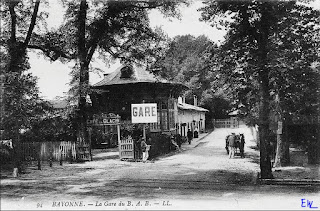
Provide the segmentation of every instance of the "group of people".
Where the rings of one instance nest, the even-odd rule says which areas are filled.
[[[144,137],[142,136],[140,136],[138,142],[137,142],[139,146],[142,153],[142,161],[145,162],[146,162],[149,156],[149,152],[151,145],[148,145]],[[182,138],[181,135],[173,135],[173,133],[170,137],[171,141],[171,143],[175,146],[178,151],[181,151]],[[194,138],[198,138],[198,131],[199,130],[195,129],[194,134],[189,128],[187,134],[188,143],[191,144],[192,139]],[[149,143],[151,143],[150,137],[148,140]]]
[[[229,159],[234,158],[237,147],[238,149],[239,147],[240,153],[241,158],[244,158],[244,151],[245,139],[243,134],[236,135],[235,133],[231,133],[231,135],[228,135],[226,138],[226,149],[229,156]]]
[[[241,158],[244,158],[244,149],[245,141],[244,134],[242,134],[236,135],[234,132],[232,133],[226,137],[226,147],[225,147],[229,156],[229,159],[234,158],[237,147],[240,151],[240,154]],[[142,154],[142,162],[146,162],[149,156],[150,145],[148,145],[144,137],[141,136],[139,141],[140,143],[140,147]],[[175,138],[172,134],[171,139],[172,143],[177,147],[180,152],[181,145],[181,141],[177,143],[176,142]],[[191,141],[193,137],[193,134],[190,129],[189,129],[187,133],[187,136],[189,144],[191,144]],[[149,140],[149,143],[151,143],[151,140]]]

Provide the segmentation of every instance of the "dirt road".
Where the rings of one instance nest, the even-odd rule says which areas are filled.
[[[256,174],[259,170],[258,159],[258,152],[249,146],[255,146],[253,130],[244,127],[236,129],[217,129],[201,140],[194,140],[191,145],[186,144],[182,146],[183,151],[175,153],[169,156],[163,156],[153,162],[146,163],[136,162],[126,162],[118,160],[118,152],[114,150],[95,154],[94,161],[78,164],[66,164],[62,166],[54,165],[53,169],[48,167],[40,171],[29,168],[28,173],[23,175],[18,179],[10,178],[1,180],[1,210],[6,209],[74,209],[108,209],[112,210],[119,209],[134,209],[138,210],[145,209],[220,209],[301,209],[301,198],[315,201],[313,205],[320,204],[318,189],[314,187],[293,187],[259,186],[255,185]],[[225,136],[231,132],[244,133],[246,139],[245,158],[228,159],[225,149]]]

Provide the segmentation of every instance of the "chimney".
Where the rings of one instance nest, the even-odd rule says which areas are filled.
[[[178,103],[181,104],[183,103],[183,100],[181,96],[179,96],[178,99]]]
[[[185,104],[185,96],[182,96],[182,103]]]
[[[104,74],[104,78],[105,78],[110,74],[108,73],[104,73],[103,76]]]
[[[197,106],[197,97],[198,96],[194,95],[194,106]]]

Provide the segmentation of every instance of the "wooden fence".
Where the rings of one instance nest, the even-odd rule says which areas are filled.
[[[215,119],[213,120],[213,124],[215,128],[239,128],[239,122],[237,118],[231,118],[227,119]]]
[[[68,160],[72,155],[72,159],[75,160],[77,155],[76,154],[76,146],[75,142],[67,141],[64,141],[60,142],[24,142],[20,143],[18,149],[17,149],[20,156],[23,161],[33,161],[38,160],[39,156],[41,161],[42,160],[48,160],[51,158],[55,161],[64,160]]]
[[[124,138],[120,140],[120,144],[119,148],[120,152],[120,159],[134,159],[134,147],[133,140],[131,136],[126,137],[128,138]]]

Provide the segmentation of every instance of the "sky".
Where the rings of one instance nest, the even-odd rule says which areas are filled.
[[[183,35],[190,34],[195,36],[206,35],[208,38],[217,43],[223,41],[226,32],[223,30],[219,30],[210,26],[210,24],[199,20],[201,14],[196,10],[203,4],[198,0],[193,2],[189,7],[183,6],[180,7],[181,15],[181,19],[172,19],[164,18],[160,12],[155,10],[150,13],[150,23],[152,27],[160,26],[171,38],[178,35]],[[40,56],[35,53],[29,53],[31,69],[32,74],[38,77],[38,85],[41,97],[50,100],[58,96],[63,97],[69,89],[69,83],[71,79],[69,75],[71,69],[74,63],[63,64],[59,61],[51,62],[40,55]],[[58,2],[58,0],[49,0],[49,8],[47,8],[49,15],[47,21],[49,28],[53,27],[57,27],[63,22],[63,8]],[[96,61],[91,63],[92,65],[101,69],[106,73],[112,72],[121,64],[117,61],[109,66],[100,61]],[[103,79],[103,74],[90,73],[90,84],[96,83]],[[320,10],[320,0],[317,0],[311,5]]]
[[[188,7],[184,6],[180,7],[181,15],[181,20],[164,18],[159,11],[152,11],[150,14],[150,23],[152,27],[160,26],[171,38],[178,35],[183,35],[190,34],[196,36],[205,35],[214,42],[218,42],[222,40],[225,33],[224,31],[215,29],[207,23],[199,21],[200,13],[196,11],[201,5],[201,1],[195,1]],[[38,85],[41,97],[51,100],[57,96],[63,96],[69,89],[69,84],[71,77],[68,75],[74,63],[63,64],[59,61],[51,62],[42,56],[32,52],[33,53],[29,53],[31,69],[32,74],[38,77]],[[50,0],[49,3],[50,8],[48,8],[49,16],[47,20],[49,28],[53,27],[57,27],[63,22],[63,8],[56,0]],[[105,73],[114,71],[120,64],[118,61],[109,67],[102,62],[97,61],[92,63],[95,66],[100,68],[105,71]],[[90,73],[90,84],[93,84],[102,80],[104,74],[97,75],[99,74]]]

